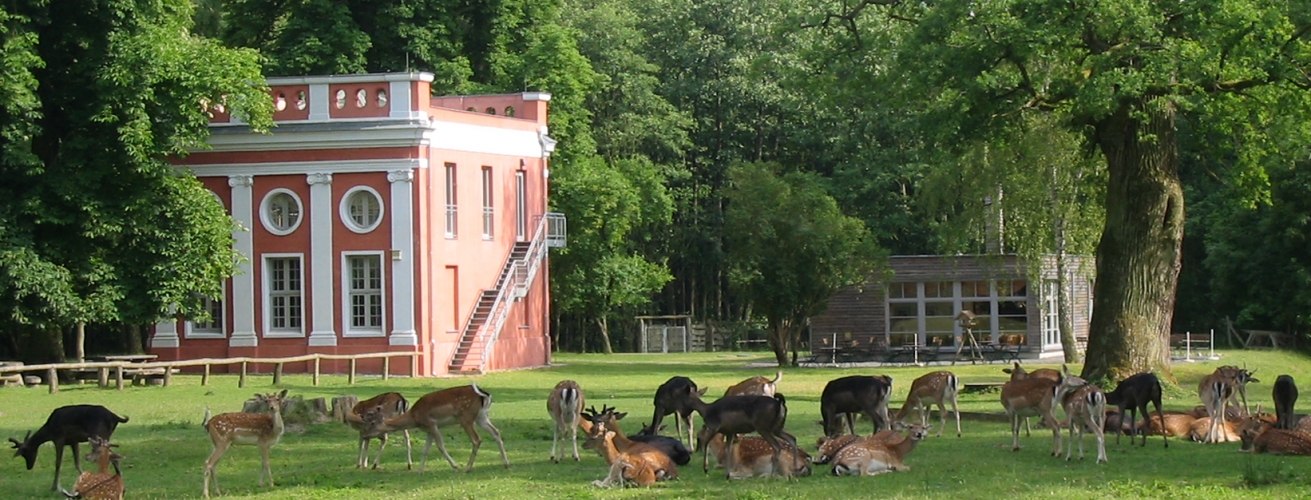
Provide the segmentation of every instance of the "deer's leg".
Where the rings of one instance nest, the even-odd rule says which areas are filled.
[[[357,461],[356,468],[364,468],[368,466],[368,458],[367,453],[368,447],[368,443],[371,438],[364,437],[361,434],[357,455]]]
[[[209,498],[209,487],[212,480],[215,493],[221,494],[216,475],[216,465],[225,453],[231,444],[223,441],[214,442],[214,449],[209,458],[205,461],[203,476],[204,482],[203,497]]]
[[[52,491],[61,491],[60,476],[64,447],[64,445],[60,443],[56,443],[55,447],[56,457],[55,474],[52,486]],[[77,453],[75,451],[74,456],[76,457]]]
[[[1061,430],[1058,419],[1056,420],[1053,413],[1049,412],[1042,416],[1043,420],[1053,431],[1053,445],[1052,456],[1057,457],[1059,456],[1061,449],[1061,441],[1060,434]]]
[[[570,426],[571,440],[573,451],[573,456],[576,461],[580,461],[580,459],[577,442],[577,435],[578,423],[576,417],[570,419]]]
[[[444,444],[444,442],[437,424],[434,422],[427,427],[428,439],[425,447],[423,459],[421,463],[420,472],[425,471],[427,457],[434,441],[437,443],[439,450],[453,469],[459,470],[458,466],[448,453]]]
[[[1074,440],[1076,429],[1076,418],[1067,411],[1068,423],[1068,430],[1069,440]],[[1071,457],[1071,454],[1074,447],[1072,443],[1071,445],[1065,446],[1066,451],[1066,455],[1065,459],[1068,461]],[[1081,431],[1080,432],[1080,458],[1082,458]]]
[[[1026,438],[1031,437],[1031,432],[1030,421],[1028,417],[1024,417],[1024,427]]]
[[[1008,411],[1010,412],[1010,416],[1013,440],[1012,445],[1012,451],[1018,451],[1020,448],[1018,442],[1018,436],[1020,424],[1020,417],[1016,413]]]
[[[557,453],[557,445],[559,438],[561,423],[560,421],[556,421],[553,427],[553,435],[551,453],[550,457],[552,462],[559,463],[559,459]],[[558,418],[558,416],[553,415],[553,417]]]
[[[958,405],[957,395],[953,392],[951,399],[952,409],[956,423],[958,439],[961,436],[960,417]]]
[[[501,434],[498,429],[492,424],[484,412],[478,416],[476,423],[485,430],[490,433],[497,444],[503,463],[506,468],[511,467],[508,459]],[[470,425],[469,431],[473,436],[477,435]]]
[[[402,431],[403,433],[406,450],[407,464],[407,470],[412,470],[412,445],[409,430],[407,429]]]
[[[731,480],[731,474],[734,469],[735,455],[733,445],[737,435],[732,433],[726,434],[725,455],[725,464],[722,464],[726,471],[726,478]],[[777,466],[777,451],[776,449],[774,465]]]
[[[267,476],[270,488],[275,487],[271,472],[269,453],[270,453],[270,445],[260,445],[262,463],[261,478],[259,484],[263,487],[263,478]]]
[[[380,445],[372,467],[374,469],[379,469],[384,449],[388,442],[388,433],[384,433],[378,436]]]

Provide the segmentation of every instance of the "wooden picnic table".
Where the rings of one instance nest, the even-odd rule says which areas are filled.
[[[93,357],[91,359],[99,359],[109,362],[120,361],[124,361],[132,363],[141,363],[156,360],[159,355],[151,354],[131,354],[129,355],[109,355]]]

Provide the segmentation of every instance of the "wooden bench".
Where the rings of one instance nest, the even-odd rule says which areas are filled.
[[[163,385],[166,378],[174,374],[180,373],[181,370],[177,368],[160,368],[124,368],[124,377],[131,377],[133,385]]]
[[[1212,335],[1208,333],[1187,333],[1183,334],[1170,334],[1170,346],[1172,351],[1183,351],[1183,359],[1200,358],[1206,357],[1208,352],[1212,345]]]

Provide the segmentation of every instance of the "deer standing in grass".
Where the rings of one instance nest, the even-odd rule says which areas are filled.
[[[561,456],[557,452],[557,445],[567,431],[573,450],[573,456],[576,461],[580,460],[577,441],[577,432],[582,420],[581,413],[584,406],[585,397],[578,383],[572,380],[565,380],[558,383],[550,394],[547,403],[547,409],[554,423],[554,427],[551,454],[551,460],[558,464]]]
[[[1158,378],[1150,372],[1142,372],[1129,377],[1119,383],[1115,390],[1105,394],[1106,403],[1117,405],[1122,419],[1127,413],[1132,446],[1137,434],[1137,414],[1147,417],[1148,403],[1153,403],[1157,411],[1157,418],[1164,423],[1165,419],[1161,409],[1162,389]],[[1168,448],[1168,434],[1163,434],[1164,445]],[[1116,441],[1118,445],[1122,432],[1116,431]],[[1146,446],[1147,436],[1144,432],[1142,446]]]
[[[1227,442],[1228,432],[1222,438],[1221,431],[1227,431],[1228,427],[1225,408],[1227,401],[1234,398],[1239,386],[1246,383],[1246,370],[1241,370],[1232,366],[1223,366],[1218,368],[1211,374],[1203,378],[1199,383],[1199,397],[1206,408],[1208,419],[1208,427],[1201,440],[1206,443]],[[1241,385],[1239,378],[1243,379]],[[1244,395],[1244,408],[1246,403]]]
[[[388,442],[388,433],[375,434],[369,434],[369,422],[362,416],[374,411],[377,416],[385,419],[401,414],[408,410],[408,402],[401,394],[394,392],[388,392],[358,403],[352,409],[346,416],[346,423],[360,433],[359,452],[357,458],[357,468],[369,468],[368,451],[371,440],[376,437],[380,442],[380,446],[372,468],[379,469],[383,451]],[[412,448],[409,431],[403,430],[407,461],[407,469],[412,469]]]
[[[491,395],[474,385],[444,389],[427,394],[412,404],[409,410],[400,415],[384,419],[374,414],[371,419],[371,432],[379,433],[418,428],[426,432],[428,436],[421,461],[420,471],[424,472],[429,452],[435,440],[440,451],[452,468],[459,470],[459,466],[448,454],[438,425],[457,423],[464,429],[472,444],[472,451],[464,471],[471,471],[482,441],[474,426],[478,426],[489,432],[497,443],[504,466],[510,468],[500,431],[489,421],[488,412],[492,402]]]
[[[893,420],[898,421],[903,421],[911,409],[916,410],[920,417],[920,425],[927,427],[929,408],[931,404],[936,404],[939,410],[940,424],[936,435],[941,437],[942,431],[946,424],[946,416],[945,403],[950,402],[956,420],[957,436],[961,437],[960,418],[957,401],[958,389],[958,378],[952,373],[948,371],[939,371],[926,374],[913,381],[905,403]]]
[[[1098,454],[1097,463],[1107,462],[1104,439],[1104,433],[1106,409],[1106,398],[1099,387],[1087,384],[1084,379],[1070,374],[1067,368],[1063,366],[1065,372],[1062,383],[1058,387],[1055,400],[1060,402],[1068,418],[1069,436],[1071,440],[1075,439],[1076,429],[1078,434],[1079,460],[1083,459],[1082,441],[1084,428],[1091,429],[1096,438]],[[1070,460],[1073,445],[1066,445],[1066,460]]]
[[[589,409],[585,415],[591,425],[588,439],[584,446],[590,449],[596,449],[611,466],[605,479],[592,482],[596,487],[624,486],[628,481],[643,487],[651,486],[657,481],[677,478],[677,467],[669,455],[648,444],[633,441],[627,438],[613,425],[626,414],[615,414],[612,409],[605,409],[599,414],[593,409]]]
[[[730,387],[725,391],[725,396],[747,396],[752,395],[772,397],[776,392],[776,388],[777,382],[782,378],[782,372],[780,369],[776,374],[775,378],[771,380],[761,376],[754,376]]]
[[[1010,375],[1010,381],[1021,380],[1028,378],[1041,379],[1046,379],[1058,384],[1061,380],[1061,376],[1060,371],[1048,368],[1040,368],[1028,373],[1018,362],[1014,362],[1012,368],[1003,368],[1002,371]],[[1031,437],[1031,428],[1028,416],[1023,418],[1026,437]]]
[[[113,445],[106,439],[98,437],[90,437],[89,442],[93,449],[86,459],[98,463],[98,473],[82,472],[72,492],[62,491],[65,496],[71,499],[106,500],[122,500],[124,488],[122,478],[118,473],[110,474],[109,469],[111,464],[118,470],[117,462],[124,457],[112,451]]]
[[[1069,381],[1062,379],[1059,383],[1045,378],[1025,378],[1008,382],[1002,387],[1001,402],[1011,422],[1013,442],[1012,450],[1017,452],[1020,448],[1018,439],[1021,417],[1040,416],[1053,433],[1053,441],[1052,456],[1058,456],[1061,448],[1060,435],[1060,426],[1053,412],[1056,406],[1055,397],[1058,390],[1063,387],[1068,390],[1075,388],[1083,380]]]
[[[258,414],[238,412],[220,414],[210,418],[206,408],[206,418],[202,424],[209,434],[214,446],[213,451],[205,463],[203,475],[203,496],[208,499],[211,480],[213,481],[215,492],[221,494],[215,472],[216,465],[231,445],[254,445],[260,447],[262,463],[258,484],[262,485],[267,475],[270,487],[274,486],[270,467],[269,454],[270,448],[277,444],[284,431],[284,424],[281,413],[282,402],[288,392],[284,390],[279,393],[264,395],[256,394],[255,399],[269,405],[272,414]]]

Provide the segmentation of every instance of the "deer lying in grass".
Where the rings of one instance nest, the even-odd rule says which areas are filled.
[[[1012,368],[1003,368],[1002,371],[1010,375],[1010,380],[1013,381],[1027,379],[1044,379],[1059,384],[1061,380],[1061,376],[1060,371],[1048,368],[1040,368],[1028,373],[1018,362],[1014,362]],[[1028,416],[1023,418],[1026,437],[1031,437],[1031,428]]]
[[[1145,429],[1147,433],[1155,435],[1159,434],[1171,437],[1184,438],[1190,438],[1192,433],[1192,425],[1198,419],[1189,413],[1168,412],[1160,415],[1150,415],[1137,426],[1140,429]]]
[[[1058,383],[1045,378],[1026,378],[1007,382],[1002,388],[1001,402],[1010,419],[1013,439],[1012,450],[1017,452],[1020,448],[1018,438],[1021,418],[1032,416],[1040,416],[1047,427],[1053,430],[1052,456],[1058,456],[1061,448],[1059,424],[1054,414],[1054,410],[1057,405],[1055,398],[1058,390],[1070,391],[1085,384],[1082,379],[1071,380],[1064,378]]]
[[[940,422],[936,436],[941,436],[942,430],[946,425],[946,414],[945,403],[949,402],[955,415],[957,435],[961,437],[960,418],[957,400],[959,382],[957,377],[949,371],[939,371],[926,374],[913,381],[905,403],[892,420],[903,421],[911,409],[915,409],[919,415],[921,426],[927,426],[928,422],[929,405],[937,404],[939,410]]]
[[[784,431],[787,413],[786,400],[782,394],[776,394],[772,397],[758,396],[728,396],[709,404],[702,402],[698,396],[691,401],[692,408],[702,417],[704,424],[698,436],[697,449],[703,451],[703,471],[708,472],[709,440],[717,434],[722,434],[726,437],[727,445],[731,449],[738,435],[753,432],[758,433],[772,448],[773,471],[786,474],[796,467],[783,467],[780,462],[783,446],[780,440],[797,449],[795,437]],[[733,456],[729,453],[728,461],[724,466],[727,472],[734,471]]]
[[[122,500],[124,488],[122,479],[118,472],[110,475],[109,470],[111,463],[115,470],[119,470],[117,462],[125,457],[112,451],[112,447],[118,446],[110,444],[108,440],[98,437],[91,437],[89,441],[93,449],[89,455],[85,457],[88,461],[95,461],[98,465],[98,473],[82,472],[72,492],[61,491],[67,498],[74,499],[103,500]]]
[[[1075,439],[1076,429],[1078,434],[1079,460],[1083,459],[1082,437],[1085,428],[1090,429],[1096,438],[1098,453],[1097,463],[1107,462],[1104,444],[1104,432],[1106,408],[1106,397],[1099,387],[1087,384],[1084,379],[1070,374],[1065,366],[1063,382],[1059,385],[1054,399],[1060,402],[1068,418],[1070,439]],[[1066,445],[1066,461],[1071,458],[1072,445]]]
[[[723,435],[715,435],[707,446],[721,468],[728,462],[734,463],[734,470],[727,471],[729,479],[738,479],[776,475],[772,462],[773,449],[764,439],[754,436],[739,437],[733,445],[733,457],[728,457]],[[785,466],[791,465],[792,469],[786,474],[776,474],[807,477],[811,474],[810,464],[812,458],[804,451],[785,443],[780,455],[780,462]]]
[[[583,429],[586,438],[591,436],[594,424],[592,423],[593,417],[603,420],[607,430],[615,432],[617,438],[626,439],[651,446],[664,453],[679,466],[690,463],[691,453],[681,441],[672,437],[657,435],[652,431],[648,434],[640,434],[629,437],[622,430],[618,422],[626,416],[627,412],[616,412],[614,408],[603,405],[603,409],[598,413],[593,406],[584,413],[580,425]],[[643,426],[643,431],[650,430]]]
[[[1256,453],[1266,453],[1278,455],[1295,455],[1304,456],[1311,455],[1311,434],[1297,431],[1282,429],[1258,418],[1248,418],[1242,420],[1238,427],[1238,433],[1242,443],[1241,450]]]
[[[914,448],[916,444],[927,436],[927,431],[931,428],[917,424],[906,425],[900,422],[894,422],[894,429],[907,429],[907,434],[896,440],[886,441],[868,438],[854,442],[842,448],[832,459],[833,465],[832,473],[836,476],[849,475],[861,475],[870,476],[893,471],[908,471],[910,468],[904,464],[904,460]]]
[[[492,401],[490,394],[473,384],[432,392],[420,398],[404,414],[384,419],[375,413],[365,418],[371,421],[371,433],[392,432],[407,429],[418,428],[424,430],[428,436],[421,461],[420,472],[425,471],[427,458],[434,441],[438,444],[439,450],[453,469],[461,470],[446,449],[439,427],[444,424],[458,423],[465,431],[472,445],[472,451],[464,471],[471,472],[482,441],[474,426],[479,426],[491,434],[498,446],[503,463],[506,468],[510,466],[500,432],[489,420],[488,414]]]
[[[557,445],[565,433],[569,433],[569,439],[572,444],[573,456],[576,461],[580,460],[577,441],[577,432],[582,420],[581,414],[585,401],[584,395],[578,383],[572,380],[563,380],[556,385],[548,398],[547,405],[548,412],[554,422],[553,437],[551,453],[551,460],[558,464],[561,456],[557,452]]]
[[[817,451],[812,458],[812,464],[826,464],[831,462],[833,458],[840,450],[853,443],[864,440],[887,442],[899,441],[903,436],[902,430],[891,430],[881,431],[867,438],[863,436],[854,434],[848,434],[837,436],[823,436],[816,441]]]
[[[60,474],[65,446],[72,449],[75,468],[82,473],[79,443],[86,442],[92,437],[111,438],[118,424],[128,422],[128,417],[120,417],[104,407],[96,405],[70,405],[58,408],[51,412],[45,423],[34,433],[29,431],[22,442],[12,438],[8,439],[15,451],[14,457],[21,456],[25,459],[27,470],[33,469],[40,446],[46,442],[52,442],[55,447],[55,477],[50,491],[61,491]]]
[[[752,395],[772,397],[776,392],[776,385],[783,375],[780,369],[776,374],[775,378],[771,380],[761,376],[752,377],[730,387],[726,391],[724,396],[747,396]]]
[[[258,414],[239,412],[225,413],[210,417],[208,407],[202,425],[207,431],[213,443],[213,451],[204,464],[203,479],[203,496],[208,499],[211,480],[213,481],[215,492],[221,494],[215,472],[215,467],[231,445],[254,445],[260,447],[262,462],[259,479],[259,485],[263,486],[264,479],[267,475],[270,487],[274,486],[270,467],[269,454],[270,448],[278,443],[284,431],[284,425],[281,413],[282,402],[286,397],[287,389],[278,393],[264,395],[256,394],[255,398],[269,406],[272,414]]]
[[[373,435],[369,433],[370,424],[361,416],[374,411],[377,417],[384,419],[389,418],[402,414],[408,410],[408,402],[401,394],[394,392],[388,392],[358,403],[346,414],[346,423],[360,433],[359,451],[357,457],[357,468],[369,468],[368,451],[371,440],[375,437],[381,442],[372,469],[380,469],[381,457],[384,449],[388,442],[388,433]],[[412,448],[409,431],[403,430],[404,442],[406,449],[407,469],[412,469]]]
[[[599,414],[590,408],[584,415],[592,425],[584,447],[597,450],[610,466],[608,475],[602,480],[594,481],[593,485],[599,487],[623,486],[629,482],[644,487],[649,487],[657,481],[673,479],[678,475],[677,467],[668,455],[647,444],[632,441],[610,426],[618,419],[613,414],[613,409],[606,409]]]

